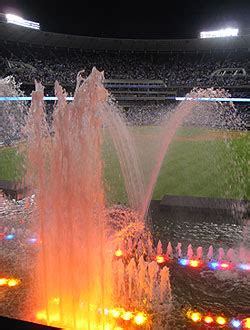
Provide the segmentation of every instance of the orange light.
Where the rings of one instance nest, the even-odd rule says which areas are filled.
[[[198,267],[199,265],[199,261],[197,260],[190,260],[189,263],[190,266],[193,267]]]
[[[123,253],[121,249],[117,249],[115,252],[115,256],[118,257],[124,256],[123,255]]]
[[[8,285],[9,287],[13,287],[19,284],[20,281],[16,279],[9,279],[8,281]]]
[[[133,313],[129,311],[125,311],[121,316],[122,319],[126,321],[128,321],[132,319],[133,317]]]
[[[136,325],[142,325],[147,321],[147,317],[144,313],[140,312],[141,313],[136,314],[134,318],[134,321]]]
[[[202,317],[201,313],[197,312],[195,312],[191,313],[191,317],[190,315],[192,321],[195,322],[200,322],[202,318]]]
[[[60,303],[60,299],[57,297],[54,298],[50,300],[52,301],[49,301],[53,304],[59,305],[58,304]]]
[[[8,283],[8,279],[6,278],[0,278],[0,286],[6,285]]]
[[[117,318],[119,318],[121,314],[122,310],[121,312],[121,309],[116,308],[116,309],[111,310],[111,313],[112,317]]]
[[[193,312],[191,309],[188,309],[186,313],[187,318],[189,318],[190,319]]]
[[[165,262],[165,260],[164,256],[160,255],[157,255],[156,257],[156,261],[159,265],[160,264]]]
[[[210,324],[214,321],[212,317],[208,315],[204,317],[204,321],[206,324]]]
[[[36,319],[41,321],[42,320],[47,320],[47,315],[45,310],[43,310],[38,312],[37,311],[36,318]]]
[[[43,310],[38,312],[37,312],[36,316],[37,320],[41,321],[45,321],[47,322],[49,318],[49,321],[49,322],[56,323],[60,321],[60,317],[59,313],[51,313],[47,319],[47,314],[45,310]]]
[[[222,263],[220,266],[220,267],[225,269],[228,268],[229,268],[229,264],[227,263]]]
[[[249,317],[245,319],[243,321],[243,329],[250,329],[250,317]]]
[[[226,319],[224,317],[220,316],[219,315],[216,319],[216,323],[220,325],[225,325],[226,323]]]
[[[50,314],[49,317],[49,322],[53,322],[56,323],[60,321],[60,314],[58,313],[53,313],[55,314]]]
[[[105,324],[104,326],[104,330],[113,330],[113,326],[110,324]]]

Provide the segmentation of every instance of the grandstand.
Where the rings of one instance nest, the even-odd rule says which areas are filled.
[[[31,29],[6,23],[0,20],[0,70],[1,78],[11,74],[20,82],[25,93],[29,95],[34,87],[34,79],[40,80],[45,87],[45,94],[53,95],[54,80],[58,80],[67,90],[70,94],[74,91],[77,72],[84,69],[87,76],[94,65],[105,73],[105,84],[117,101],[127,108],[134,104],[152,104],[164,103],[167,97],[183,96],[194,87],[209,88],[207,87],[223,88],[227,90],[234,96],[250,96],[250,33],[227,38],[156,40],[116,39],[68,35]],[[239,110],[246,114],[250,111],[248,106],[239,105]]]

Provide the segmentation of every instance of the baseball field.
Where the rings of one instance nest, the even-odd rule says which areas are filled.
[[[181,128],[177,133],[168,150],[165,156],[154,192],[153,199],[160,199],[166,194],[177,195],[250,199],[249,170],[249,149],[250,133],[246,131],[229,131],[193,128]],[[145,180],[147,182],[156,160],[161,152],[161,142],[163,133],[157,126],[144,126],[142,127],[131,127],[130,130],[135,142]],[[111,148],[107,137],[103,147],[104,171],[105,184],[107,191],[107,196],[110,201],[115,202],[126,202],[126,197],[123,180],[117,156],[112,146]],[[22,157],[18,155],[16,147],[2,147],[0,150],[0,180],[20,180],[25,171]]]

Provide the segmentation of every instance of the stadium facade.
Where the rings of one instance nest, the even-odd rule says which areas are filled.
[[[209,88],[207,87],[223,88],[227,90],[234,96],[250,97],[250,30],[241,31],[240,35],[233,37],[218,38],[158,40],[104,38],[62,34],[31,29],[24,27],[6,23],[4,15],[0,15],[0,72],[1,78],[12,74],[21,83],[24,91],[28,96],[34,87],[34,79],[40,79],[45,86],[45,92],[48,96],[53,94],[53,86],[56,79],[70,92],[74,91],[76,73],[81,69],[85,69],[87,75],[93,66],[105,71],[105,85],[127,110],[135,104],[141,108],[146,103],[152,107],[170,97],[186,95],[193,87]],[[248,119],[249,105],[239,106]]]

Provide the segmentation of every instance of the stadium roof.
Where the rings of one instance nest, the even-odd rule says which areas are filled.
[[[128,39],[102,38],[62,34],[35,30],[11,24],[0,22],[0,40],[7,42],[22,43],[36,46],[45,47],[79,48],[86,50],[103,50],[124,51],[147,52],[172,52],[183,51],[187,52],[212,51],[218,51],[229,50],[234,51],[241,50],[250,51],[250,34],[233,37],[218,38],[198,39],[178,39],[163,40]]]

